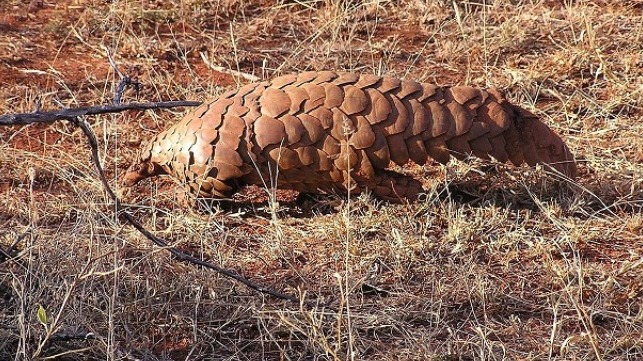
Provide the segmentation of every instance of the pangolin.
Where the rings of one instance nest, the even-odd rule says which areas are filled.
[[[394,163],[401,166],[411,161],[422,166],[430,160],[447,163],[451,156],[461,159],[471,155],[486,159],[492,157],[501,162],[534,165],[541,164],[570,178],[576,177],[576,165],[573,156],[561,138],[530,112],[510,103],[496,89],[482,89],[466,86],[444,87],[384,76],[330,71],[312,71],[276,77],[271,81],[251,83],[206,102],[148,143],[123,178],[125,185],[132,185],[145,178],[163,174],[170,174],[199,197],[227,198],[246,185],[272,185],[305,193],[334,192],[355,194],[367,190],[379,198],[392,201],[414,198],[423,190],[420,181],[388,169]]]

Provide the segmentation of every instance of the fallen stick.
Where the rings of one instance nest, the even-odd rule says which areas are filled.
[[[165,109],[179,107],[192,107],[200,105],[202,102],[194,101],[166,101],[162,102],[134,103],[107,105],[61,109],[50,111],[37,111],[30,113],[23,113],[0,115],[0,126],[24,125],[38,123],[51,123],[61,120],[72,120],[81,116],[98,115],[110,113],[116,113],[131,110]]]
[[[141,223],[136,220],[132,214],[123,209],[121,201],[109,186],[99,159],[97,137],[88,123],[79,118],[83,116],[122,112],[128,110],[137,110],[160,109],[188,106],[198,106],[202,102],[190,101],[168,101],[164,102],[136,103],[120,104],[61,109],[52,111],[37,111],[30,113],[24,113],[0,115],[0,126],[6,126],[25,125],[39,123],[51,123],[62,120],[68,121],[82,129],[87,139],[91,149],[92,161],[97,171],[103,187],[115,204],[120,216],[156,245],[167,250],[178,260],[202,266],[234,280],[260,293],[269,295],[279,299],[290,301],[294,303],[301,303],[299,298],[282,293],[254,282],[240,275],[235,271],[226,269],[188,254],[172,246],[165,240],[156,236],[146,229]],[[315,303],[309,302],[302,303],[308,307],[315,307]],[[7,258],[8,254],[1,252],[0,257]],[[123,91],[124,87],[118,86],[119,92]],[[117,94],[115,100],[121,99]]]

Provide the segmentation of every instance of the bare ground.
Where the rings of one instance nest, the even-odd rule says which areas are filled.
[[[352,197],[336,210],[322,202],[295,205],[292,194],[282,192],[278,210],[263,202],[267,190],[249,189],[235,206],[204,211],[182,207],[180,189],[166,178],[147,182],[134,189],[119,188],[119,178],[143,142],[180,117],[183,110],[104,116],[87,119],[101,138],[101,155],[111,182],[147,227],[186,251],[238,271],[256,281],[301,297],[330,303],[336,311],[321,306],[310,309],[259,295],[214,273],[172,260],[166,251],[153,246],[128,225],[119,222],[96,176],[82,132],[66,123],[0,129],[0,246],[6,250],[17,240],[13,259],[0,262],[0,358],[82,360],[312,359],[555,360],[634,360],[643,358],[643,137],[643,3],[638,0],[574,0],[454,1],[277,1],[189,0],[173,1],[1,1],[0,7],[0,113],[32,111],[38,98],[45,108],[110,103],[118,78],[107,62],[105,48],[110,48],[123,71],[145,84],[140,94],[128,93],[127,100],[206,99],[248,80],[212,69],[220,66],[265,78],[305,70],[340,69],[400,76],[433,83],[499,87],[514,101],[535,112],[564,137],[581,162],[579,180],[563,185],[540,170],[474,161],[407,169],[424,180],[428,195],[419,202],[401,205],[382,204],[367,196]],[[92,340],[65,340],[63,336],[90,333]]]

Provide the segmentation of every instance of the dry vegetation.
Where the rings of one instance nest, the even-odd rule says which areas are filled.
[[[168,180],[148,181],[132,190],[119,188],[119,179],[141,144],[182,115],[178,112],[132,113],[88,119],[100,137],[102,157],[112,183],[148,228],[185,250],[241,272],[252,279],[307,299],[328,302],[337,309],[308,308],[259,295],[210,271],[175,261],[117,218],[91,164],[89,150],[81,131],[66,123],[0,129],[0,246],[6,250],[17,240],[13,258],[0,264],[0,359],[41,359],[52,355],[65,360],[329,359],[534,360],[633,360],[643,358],[643,113],[643,3],[639,0],[499,0],[379,1],[321,0],[31,1],[3,0],[0,4],[0,114],[31,111],[39,98],[44,108],[109,103],[118,79],[106,61],[105,48],[111,49],[123,70],[145,84],[139,100],[202,99],[248,81],[212,69],[217,66],[265,77],[302,70],[341,69],[394,75],[441,84],[466,84],[504,88],[514,101],[534,111],[563,136],[581,161],[581,175],[575,184],[558,185],[542,171],[474,161],[408,170],[423,178],[428,196],[416,203],[401,205],[382,204],[367,196],[353,197],[333,211],[322,202],[302,207],[282,198],[279,210],[260,202],[264,189],[249,190],[239,206],[202,211],[181,207],[179,190]],[[92,332],[96,339],[65,341],[60,335]],[[38,318],[40,305],[48,317]]]

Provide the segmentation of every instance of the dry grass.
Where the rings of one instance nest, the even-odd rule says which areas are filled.
[[[643,6],[639,0],[561,0],[469,1],[229,0],[135,1],[47,0],[29,10],[23,1],[7,0],[0,7],[0,113],[30,111],[39,97],[45,106],[109,103],[117,79],[107,64],[104,48],[110,48],[125,71],[145,83],[141,100],[202,99],[248,81],[208,69],[209,64],[264,77],[310,69],[343,69],[395,75],[442,84],[467,84],[505,88],[513,100],[542,116],[548,124],[562,134],[582,162],[580,180],[564,187],[541,172],[473,161],[408,170],[425,179],[427,199],[408,205],[382,204],[366,196],[353,197],[334,212],[322,206],[309,211],[284,202],[278,210],[265,205],[244,204],[233,210],[196,211],[180,207],[180,194],[169,180],[160,180],[120,192],[150,229],[193,253],[244,273],[250,278],[306,298],[330,301],[339,311],[312,309],[264,298],[213,273],[176,262],[129,227],[118,222],[93,169],[82,133],[67,124],[0,129],[0,245],[5,249],[20,236],[15,260],[0,265],[0,359],[53,358],[69,360],[323,359],[540,360],[633,360],[643,358],[643,137]],[[102,144],[101,153],[114,187],[141,143],[181,116],[168,112],[90,118]],[[93,332],[95,340],[51,341],[52,333]],[[40,305],[47,314],[44,325],[37,315]]]

